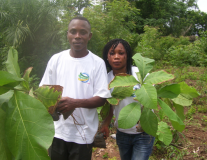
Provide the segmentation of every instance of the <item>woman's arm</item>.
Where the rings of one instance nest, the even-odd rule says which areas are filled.
[[[108,127],[110,123],[113,116],[113,109],[111,105],[110,106],[110,110],[108,115],[103,122],[101,127],[100,132],[102,132],[104,135],[105,140],[108,136],[109,138],[109,127]]]

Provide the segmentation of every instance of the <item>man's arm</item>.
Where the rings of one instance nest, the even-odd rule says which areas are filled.
[[[57,107],[57,110],[62,113],[73,110],[76,108],[96,108],[104,105],[104,104],[106,100],[105,98],[102,98],[98,96],[93,97],[88,99],[75,99],[67,97],[62,97]]]

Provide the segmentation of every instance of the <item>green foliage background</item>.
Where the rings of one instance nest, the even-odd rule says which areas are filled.
[[[17,79],[10,75],[6,75],[3,71],[7,70],[6,65],[8,64],[7,57],[8,50],[12,45],[18,52],[18,61],[19,67],[15,67],[18,71],[16,77],[23,77],[24,72],[27,68],[32,66],[33,68],[30,78],[24,77],[26,81],[21,82],[25,89],[32,87],[37,88],[40,79],[41,79],[47,63],[50,57],[54,54],[70,47],[68,43],[67,36],[68,23],[74,17],[78,15],[83,15],[90,21],[93,35],[88,45],[88,49],[102,58],[102,50],[105,44],[110,40],[116,38],[122,38],[129,42],[134,53],[142,53],[143,56],[154,59],[157,67],[163,63],[165,67],[170,66],[179,67],[180,74],[177,80],[183,80],[183,68],[187,66],[207,67],[207,14],[200,11],[196,4],[196,0],[185,0],[181,1],[173,0],[141,0],[137,1],[131,0],[114,0],[104,1],[95,5],[87,0],[0,0],[0,66],[1,74],[10,77],[11,87],[16,86],[12,82],[16,83]],[[8,102],[11,97],[9,92],[5,101],[5,97],[0,97],[1,102],[0,107],[2,108],[6,105],[2,102]],[[4,124],[6,115],[0,108],[0,118],[1,124]],[[165,128],[166,135],[169,131],[164,123],[160,123],[159,131]],[[163,141],[169,141],[169,137],[158,135],[160,139],[166,139]],[[0,134],[5,135],[3,128],[6,126],[0,125]],[[9,156],[8,148],[0,148]],[[5,137],[0,137],[0,142],[5,143]],[[49,125],[52,122],[51,117],[47,116]],[[195,75],[189,73],[188,76],[195,79]],[[201,80],[206,81],[206,77],[204,73]],[[7,91],[7,89],[1,89],[0,94]],[[111,99],[115,103],[119,102],[115,99]],[[22,94],[15,91],[15,95]],[[52,134],[50,132],[50,141],[51,141]],[[46,110],[42,108],[44,111],[46,115]],[[32,71],[29,69],[28,74]],[[44,145],[46,149],[48,145]],[[160,119],[162,117],[160,112]]]
[[[67,30],[70,19],[78,15],[82,15],[89,19],[92,27],[93,36],[87,47],[97,55],[101,56],[103,47],[108,41],[114,38],[122,38],[129,42],[134,52],[138,51],[156,60],[165,60],[165,62],[175,65],[179,56],[185,55],[190,51],[190,57],[186,63],[192,65],[202,65],[206,66],[206,22],[207,14],[198,10],[195,0],[183,0],[185,1],[169,0],[165,1],[161,0],[152,0],[148,1],[142,0],[137,1],[129,0],[116,0],[104,1],[95,5],[87,0],[35,0],[31,1],[27,0],[0,0],[0,53],[0,69],[5,70],[4,64],[9,47],[13,46],[18,50],[19,56],[19,64],[22,71],[29,67],[34,67],[32,72],[34,80],[39,80],[42,76],[48,60],[54,54],[70,47],[67,40]],[[199,34],[200,38],[196,37],[196,43],[189,42],[188,38],[182,36],[190,36]],[[191,60],[195,58],[195,63]],[[169,62],[172,58],[174,62]],[[155,26],[156,29],[150,28]],[[150,27],[145,27],[147,25]]]

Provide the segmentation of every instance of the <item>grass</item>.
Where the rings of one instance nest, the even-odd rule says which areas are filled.
[[[92,152],[95,152],[97,149],[98,148],[94,147],[92,148]]]
[[[175,79],[170,82],[170,83],[177,83],[184,81],[190,86],[195,88],[200,94],[201,95],[193,100],[193,104],[191,106],[185,107],[187,110],[185,114],[186,119],[184,121],[185,125],[191,127],[187,129],[185,129],[185,132],[194,132],[196,127],[196,130],[200,129],[202,131],[207,131],[207,127],[202,127],[200,123],[202,120],[202,124],[207,125],[207,116],[201,116],[199,120],[194,118],[198,113],[207,113],[207,68],[203,67],[192,67],[188,66],[181,69],[177,67],[165,66],[158,66],[160,67],[154,69],[154,71],[159,70],[163,68],[169,73],[174,75]],[[199,152],[192,153],[192,151],[189,151],[194,144],[189,141],[184,141],[185,138],[182,138],[182,141],[180,138],[177,143],[173,143],[169,146],[162,145],[160,146],[156,144],[155,145],[156,150],[154,151],[152,157],[151,155],[150,160],[171,159],[183,159],[184,156],[190,156],[194,158],[195,159],[206,159],[206,157],[205,156],[201,156]],[[169,83],[169,82],[165,82],[165,84],[161,84],[155,87],[160,88],[164,85],[169,84]],[[178,146],[182,145],[180,146],[187,146],[185,147],[187,148],[183,149]],[[205,144],[205,149],[207,154],[207,148]],[[166,119],[165,118],[166,122],[170,120]],[[191,126],[194,127],[192,131]]]
[[[108,158],[108,153],[106,152],[102,157],[105,159],[106,158]]]

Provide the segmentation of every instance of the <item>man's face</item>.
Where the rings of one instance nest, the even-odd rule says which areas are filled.
[[[92,37],[92,33],[90,31],[90,26],[87,21],[76,19],[75,19],[71,21],[68,27],[68,32],[67,37],[69,41],[71,48],[74,52],[78,52],[85,51],[87,50],[87,46],[88,42],[91,38]]]

